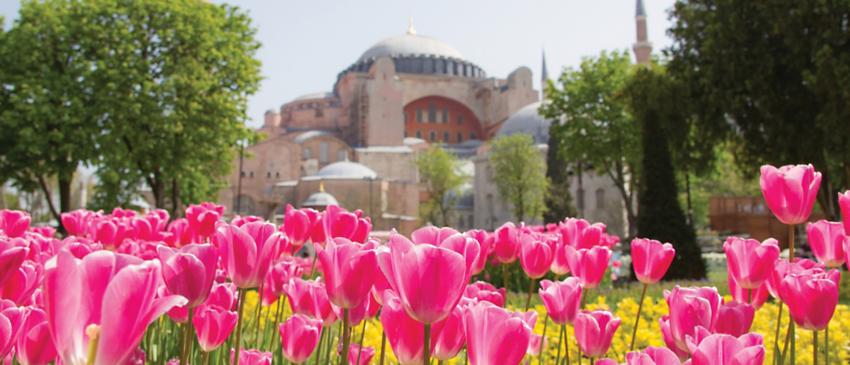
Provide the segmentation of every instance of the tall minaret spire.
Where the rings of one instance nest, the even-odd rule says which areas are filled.
[[[652,43],[648,42],[646,20],[646,15],[643,0],[637,0],[636,7],[637,42],[633,45],[633,50],[635,54],[637,63],[651,66],[651,61]]]
[[[547,80],[549,79],[545,56],[545,49],[544,47],[542,54],[542,60],[541,83],[541,100],[545,99],[546,91],[546,89],[548,86]]]

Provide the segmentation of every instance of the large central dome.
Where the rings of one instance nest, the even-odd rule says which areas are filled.
[[[384,40],[376,44],[370,48],[359,58],[358,62],[363,62],[385,56],[393,57],[404,56],[430,56],[452,58],[459,60],[465,60],[464,56],[456,49],[444,41],[429,37],[421,36],[413,34],[406,34],[400,36],[392,37]]]

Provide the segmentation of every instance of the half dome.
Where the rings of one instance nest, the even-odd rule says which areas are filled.
[[[318,171],[315,176],[325,178],[352,179],[374,179],[378,177],[377,173],[368,167],[359,163],[347,161],[341,161],[339,162],[331,163]]]
[[[552,121],[539,114],[538,111],[542,104],[541,102],[535,102],[522,108],[510,116],[499,129],[497,136],[508,136],[517,133],[524,133],[532,136],[535,143],[540,144],[548,143],[549,133],[549,128]]]

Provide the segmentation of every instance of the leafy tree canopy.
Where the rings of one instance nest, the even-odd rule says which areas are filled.
[[[550,182],[546,175],[546,166],[541,154],[535,147],[533,139],[530,135],[519,133],[508,136],[500,136],[491,142],[489,162],[493,170],[492,182],[496,185],[500,199],[512,204],[512,211],[517,221],[521,222],[526,218],[539,218],[545,210],[545,198],[548,192]]]
[[[417,168],[421,181],[427,185],[428,201],[420,206],[420,219],[424,222],[430,222],[436,225],[451,226],[450,209],[455,206],[460,195],[458,190],[467,178],[459,169],[459,162],[456,156],[436,144],[432,144],[427,150],[419,154],[413,163]]]

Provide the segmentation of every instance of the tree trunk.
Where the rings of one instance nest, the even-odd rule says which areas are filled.
[[[6,194],[6,182],[4,182],[0,187],[0,209],[7,209]]]
[[[154,197],[154,204],[156,208],[161,209],[165,208],[165,185],[161,178],[154,176],[154,178],[149,180],[149,184],[151,187],[152,193]]]
[[[182,217],[183,213],[180,198],[179,182],[176,178],[172,180],[172,216],[177,217]]]
[[[39,183],[43,192],[45,195],[45,200],[47,201],[49,209],[51,213],[57,221],[60,233],[65,234],[66,232],[64,228],[61,223],[61,217],[60,213],[56,210],[54,205],[52,201],[50,192],[46,182],[43,176],[38,176]],[[34,203],[30,206],[34,206]]]

